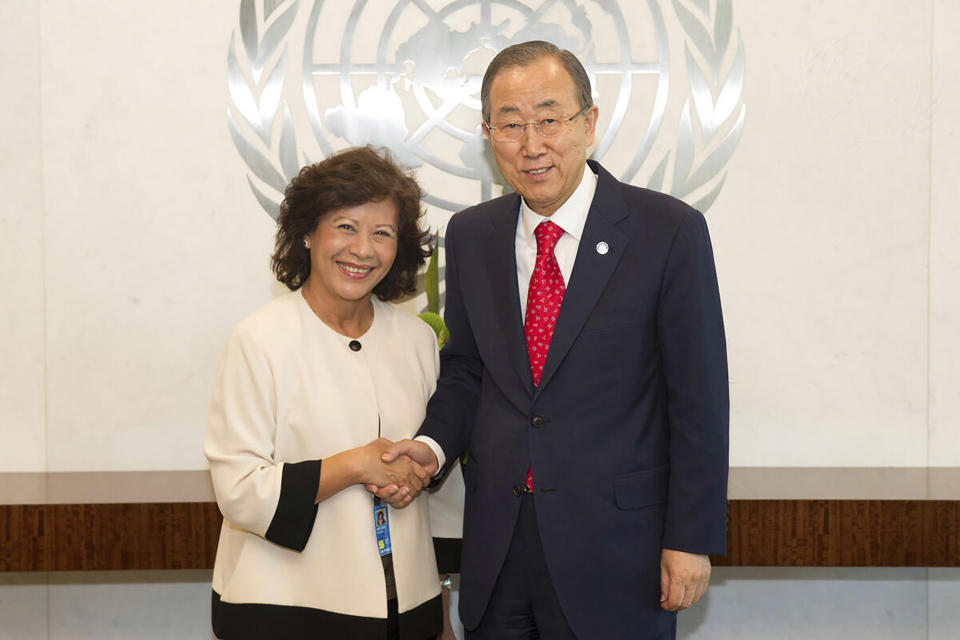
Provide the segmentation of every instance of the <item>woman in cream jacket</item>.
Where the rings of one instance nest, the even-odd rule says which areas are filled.
[[[213,625],[216,636],[230,640],[249,638],[388,638],[423,640],[441,632],[441,602],[426,500],[412,500],[426,481],[425,471],[406,457],[386,465],[379,457],[389,442],[415,434],[438,376],[437,338],[424,322],[386,302],[414,290],[414,276],[428,254],[426,234],[419,227],[421,191],[414,180],[397,169],[384,152],[357,147],[303,169],[286,189],[279,219],[273,270],[290,290],[241,322],[232,332],[220,362],[204,445],[219,506],[224,516],[213,578]],[[389,506],[370,494],[363,485],[390,486]]]

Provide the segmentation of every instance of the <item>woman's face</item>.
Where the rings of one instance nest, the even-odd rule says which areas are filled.
[[[322,298],[319,302],[342,306],[343,302],[365,302],[374,288],[388,273],[396,256],[398,245],[398,216],[395,202],[389,198],[384,200],[336,210],[321,217],[315,230],[307,236],[310,246],[311,271],[308,280],[311,293]]]

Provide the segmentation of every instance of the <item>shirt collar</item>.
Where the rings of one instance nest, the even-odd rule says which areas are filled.
[[[536,227],[544,220],[548,219],[555,223],[566,233],[570,234],[579,242],[586,220],[587,215],[595,193],[598,178],[587,164],[584,171],[579,184],[575,190],[565,202],[549,217],[538,214],[532,210],[522,198],[520,211],[523,234],[528,240],[533,238]]]

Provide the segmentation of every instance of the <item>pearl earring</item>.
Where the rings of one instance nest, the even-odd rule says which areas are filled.
[[[304,238],[304,246],[306,249],[310,249],[310,242],[308,238]]]

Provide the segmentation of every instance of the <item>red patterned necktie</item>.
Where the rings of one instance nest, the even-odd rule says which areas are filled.
[[[549,220],[545,220],[538,225],[534,232],[537,243],[537,256],[528,291],[524,328],[530,367],[534,385],[539,384],[557,318],[565,291],[565,285],[554,251],[555,245],[563,233],[561,228]],[[532,492],[532,471],[528,468],[526,487]]]

